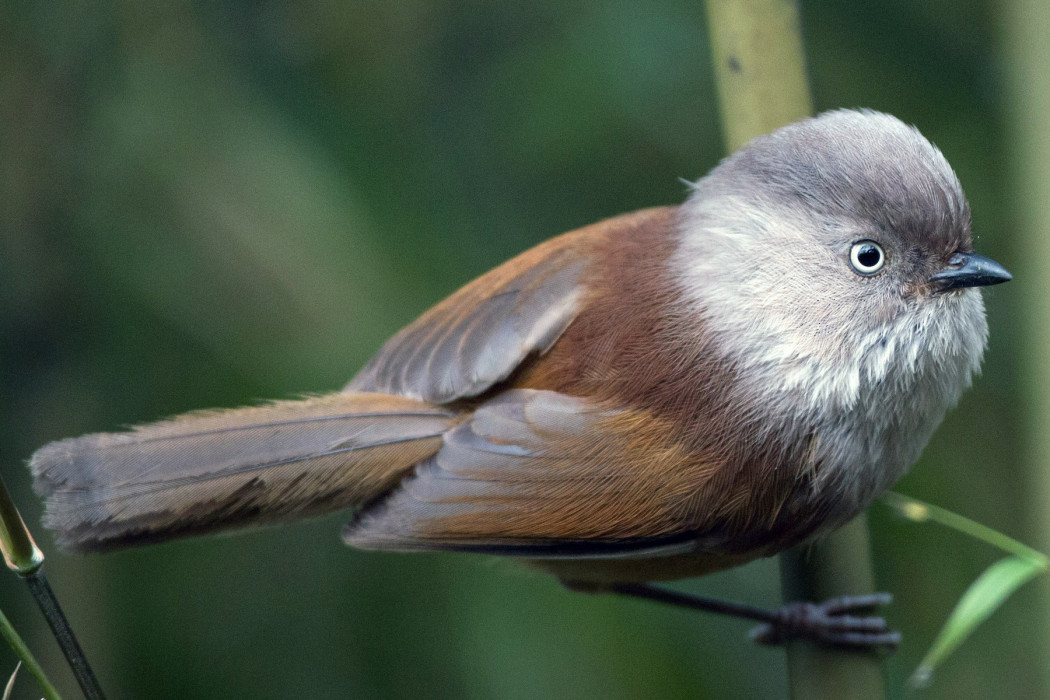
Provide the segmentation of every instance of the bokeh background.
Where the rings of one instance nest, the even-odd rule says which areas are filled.
[[[715,165],[722,151],[703,5],[698,0],[358,1],[335,0],[42,2],[10,0],[0,7],[0,467],[31,525],[41,514],[24,463],[34,449],[54,439],[142,422],[201,407],[236,405],[338,389],[385,339],[431,304],[484,270],[551,235],[634,208],[682,201],[685,185]],[[750,644],[745,623],[564,591],[555,582],[502,563],[464,555],[391,555],[348,551],[338,539],[343,514],[286,527],[83,558],[60,553],[37,525],[50,576],[111,698],[774,698],[786,694],[784,655]],[[1045,267],[1024,254],[1023,198],[1014,194],[1028,148],[1020,141],[1026,85],[1019,79],[1009,4],[939,0],[827,0],[802,6],[809,67],[817,108],[864,106],[887,111],[919,126],[951,160],[971,198],[978,249],[1025,276],[986,293],[992,336],[983,376],[948,419],[899,491],[943,505],[1038,546],[1045,507],[1036,499],[1039,467],[1029,457],[1034,381],[1026,375],[1030,300],[1046,296]],[[871,515],[878,583],[898,596],[888,616],[906,637],[887,667],[897,695],[962,591],[999,553],[947,530],[901,522],[876,504]],[[1024,588],[946,663],[924,698],[1048,697],[1044,583]],[[0,604],[71,698],[78,694],[25,588],[12,576],[0,575]],[[761,563],[681,585],[688,590],[769,605],[779,602],[775,564]],[[15,655],[0,644],[0,677],[14,667]],[[21,679],[14,697],[40,697],[29,678]]]

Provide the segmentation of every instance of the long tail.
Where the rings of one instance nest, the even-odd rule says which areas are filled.
[[[381,394],[346,393],[239,409],[197,412],[119,433],[99,433],[52,443],[37,451],[30,460],[37,492],[46,499],[44,526],[57,532],[57,542],[64,548],[80,551],[102,550],[245,526],[290,520],[366,504],[394,486],[407,470],[439,449],[443,433],[458,421],[455,414],[421,401]]]

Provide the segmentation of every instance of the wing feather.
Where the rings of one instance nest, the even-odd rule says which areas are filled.
[[[419,466],[386,500],[361,514],[343,532],[348,544],[380,550],[457,549],[540,556],[592,551],[603,553],[644,549],[651,553],[655,543],[680,544],[702,525],[685,504],[708,482],[714,470],[694,463],[684,450],[659,431],[659,422],[631,411],[612,409],[554,392],[522,389],[505,392],[484,404],[470,418],[445,434],[441,450]]]
[[[602,229],[589,228],[557,237],[523,254],[467,285],[393,337],[347,386],[345,390],[389,393],[441,404],[481,394],[513,373],[527,356],[546,352],[574,319],[584,294],[583,279],[590,252],[590,242]]]

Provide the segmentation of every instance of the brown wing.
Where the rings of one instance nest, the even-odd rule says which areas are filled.
[[[617,554],[695,540],[698,531],[691,502],[715,472],[696,464],[684,450],[669,439],[660,422],[637,411],[611,409],[553,392],[522,389],[505,392],[482,406],[468,420],[445,434],[442,450],[418,467],[387,500],[362,514],[348,526],[343,537],[349,544],[363,548],[404,550],[454,549],[534,556]]]
[[[598,241],[617,218],[554,238],[520,255],[465,286],[393,337],[347,386],[345,390],[390,393],[441,404],[475,396],[507,378],[529,355],[545,353],[575,318],[585,292],[583,278]]]

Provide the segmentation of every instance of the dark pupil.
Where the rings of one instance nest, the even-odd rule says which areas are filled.
[[[867,245],[862,247],[857,256],[858,261],[865,267],[869,268],[876,266],[880,262],[881,256],[880,251],[875,247],[871,245]]]

